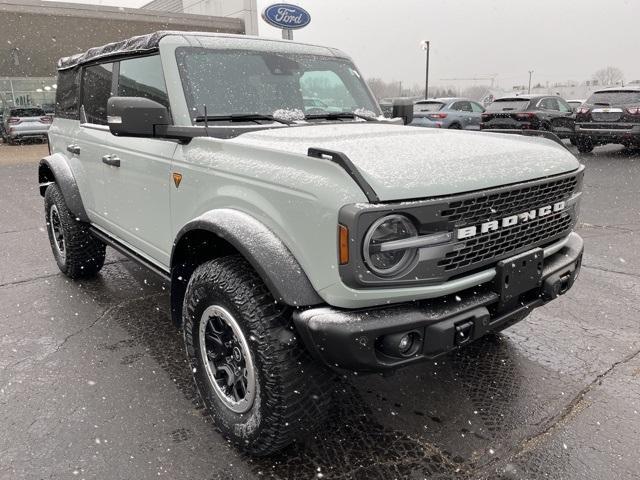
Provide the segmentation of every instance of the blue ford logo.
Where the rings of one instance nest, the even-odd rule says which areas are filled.
[[[294,5],[281,3],[269,6],[263,11],[262,18],[268,23],[278,28],[285,29],[297,29],[302,28],[309,24],[311,20],[310,14],[302,8]]]

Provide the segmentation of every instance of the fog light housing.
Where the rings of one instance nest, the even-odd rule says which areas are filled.
[[[422,336],[420,332],[416,330],[413,331],[403,332],[381,336],[376,340],[376,348],[381,352],[386,355],[399,358],[408,358],[414,356],[420,351],[422,344]]]

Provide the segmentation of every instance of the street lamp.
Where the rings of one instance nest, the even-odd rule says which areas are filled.
[[[528,94],[532,93],[531,92],[531,89],[532,75],[534,72],[533,70],[529,70],[529,77]]]
[[[429,68],[430,46],[430,41],[424,40],[419,43],[421,47],[426,53],[426,62],[425,85],[425,94],[424,96],[427,100],[429,91]]]

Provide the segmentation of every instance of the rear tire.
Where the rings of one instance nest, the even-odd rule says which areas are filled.
[[[249,264],[241,256],[233,255],[205,262],[195,270],[188,284],[183,311],[185,345],[196,385],[219,430],[225,438],[242,450],[256,456],[267,455],[280,450],[323,423],[328,413],[331,397],[332,374],[322,365],[314,361],[301,344],[292,327],[289,308],[275,302],[265,285]]]
[[[447,128],[452,129],[456,129],[460,130],[462,128],[460,124],[456,123],[453,123]]]
[[[98,273],[104,264],[106,249],[106,245],[91,235],[88,225],[78,220],[74,214],[67,207],[63,196],[58,186],[54,183],[48,186],[45,193],[45,210],[47,229],[53,254],[59,269],[67,276],[73,279],[93,277]]]
[[[589,138],[579,138],[576,143],[577,143],[577,148],[580,153],[588,153],[592,151],[593,151],[594,147],[593,141]]]

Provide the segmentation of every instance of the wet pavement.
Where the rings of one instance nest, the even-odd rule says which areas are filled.
[[[638,479],[640,472],[640,154],[606,146],[580,158],[587,167],[579,232],[585,237],[586,251],[581,278],[569,293],[502,334],[486,338],[457,353],[383,377],[351,375],[338,382],[335,406],[329,422],[316,436],[273,457],[255,460],[236,453],[216,432],[198,401],[184,357],[181,335],[170,322],[166,285],[137,265],[110,251],[105,268],[96,280],[73,283],[59,273],[51,255],[44,225],[42,200],[37,193],[36,159],[46,151],[45,146],[0,147],[0,312],[0,479],[45,479],[88,478],[111,479],[184,478],[209,480],[237,478],[324,479]]]

